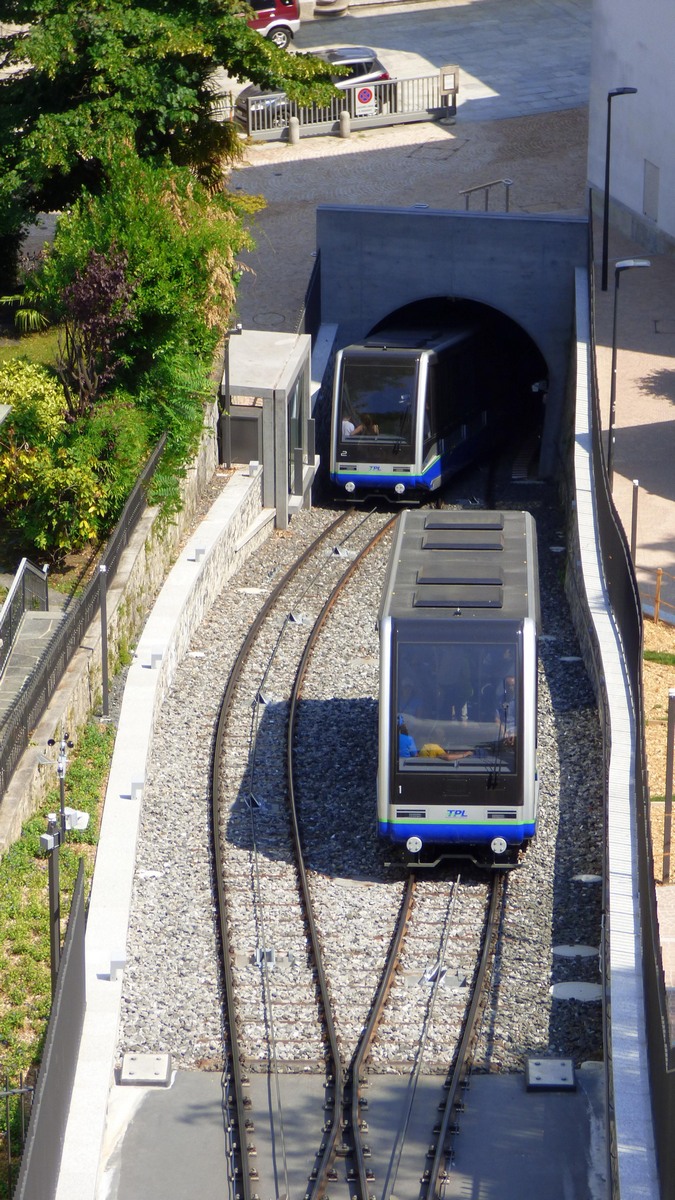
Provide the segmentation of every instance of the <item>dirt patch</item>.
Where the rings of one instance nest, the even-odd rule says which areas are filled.
[[[650,808],[655,877],[661,883],[665,808],[664,804],[667,748],[668,696],[669,689],[675,688],[675,665],[664,665],[646,661],[643,665],[643,676],[645,731],[648,764],[650,796],[661,799],[651,802]],[[652,620],[644,620],[644,650],[665,652],[675,655],[675,627],[664,623],[655,624]]]

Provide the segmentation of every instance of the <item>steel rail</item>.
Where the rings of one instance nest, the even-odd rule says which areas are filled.
[[[234,982],[232,968],[232,955],[226,917],[225,883],[219,845],[220,763],[225,728],[239,680],[261,626],[292,579],[317,549],[348,517],[351,510],[347,510],[328,526],[293,564],[270,594],[253,621],[231,670],[223,696],[213,744],[211,778],[211,832],[218,903],[220,939],[229,1034],[229,1068],[224,1071],[224,1083],[233,1088],[236,1113],[237,1131],[233,1145],[238,1161],[233,1164],[233,1182],[236,1194],[243,1200],[251,1200],[250,1172],[247,1168],[246,1117],[238,1037],[236,1028]],[[240,1176],[240,1192],[236,1186],[236,1174]]]
[[[373,1004],[350,1066],[351,1090],[351,1127],[353,1131],[356,1168],[362,1200],[369,1200],[369,1183],[365,1161],[365,1149],[361,1135],[360,1107],[361,1101],[361,1069],[374,1040],[400,959],[402,942],[410,917],[416,883],[416,876],[412,872],[407,877],[405,889],[386,963]]]
[[[333,1116],[330,1129],[322,1148],[321,1157],[312,1189],[305,1196],[318,1200],[323,1194],[328,1182],[328,1175],[337,1151],[336,1141],[340,1131],[345,1089],[341,1059],[331,1008],[330,995],[324,969],[320,940],[313,913],[307,873],[305,869],[301,835],[295,799],[293,753],[300,693],[312,652],[325,622],[339,596],[362,562],[396,521],[396,515],[383,526],[357,555],[341,577],[321,610],[307,641],[299,663],[289,705],[287,729],[287,785],[291,820],[296,851],[296,861],[302,891],[304,908],[316,970],[321,1004],[327,1029],[334,1086]],[[353,1137],[358,1142],[358,1129],[352,1125]],[[368,1200],[367,1186],[362,1192],[361,1200]],[[355,1154],[358,1162],[358,1154],[354,1145]],[[365,1179],[364,1166],[362,1186]]]
[[[475,980],[473,992],[454,1066],[452,1070],[432,1165],[429,1172],[426,1196],[428,1200],[441,1200],[441,1188],[446,1175],[441,1176],[444,1162],[448,1154],[447,1141],[451,1117],[455,1108],[458,1089],[468,1073],[470,1055],[485,997],[485,984],[498,917],[501,911],[500,903],[504,890],[504,876],[497,875],[492,878],[492,888],[480,961]]]

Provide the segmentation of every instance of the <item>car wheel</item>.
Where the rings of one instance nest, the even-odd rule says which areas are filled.
[[[274,43],[278,47],[285,50],[289,45],[292,38],[292,31],[287,27],[280,26],[275,28],[267,35],[268,39]]]

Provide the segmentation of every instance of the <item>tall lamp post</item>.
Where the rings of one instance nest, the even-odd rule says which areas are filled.
[[[607,291],[608,285],[608,252],[609,218],[610,172],[611,132],[611,101],[617,96],[636,94],[638,89],[634,87],[619,87],[609,92],[607,96],[607,107],[606,144],[603,219],[602,266],[602,278],[601,283],[602,291]]]
[[[608,445],[607,460],[607,471],[610,493],[613,488],[613,461],[614,431],[616,412],[616,371],[617,349],[617,316],[619,285],[622,272],[634,268],[650,267],[650,260],[642,259],[628,259],[615,262],[615,280],[612,336],[610,398]]]

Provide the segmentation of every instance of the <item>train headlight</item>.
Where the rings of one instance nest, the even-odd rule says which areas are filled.
[[[345,488],[346,492],[350,494],[355,491],[355,486],[354,482],[350,481],[345,484]]]
[[[413,854],[416,854],[420,852],[422,848],[422,840],[417,836],[411,836],[406,843],[406,847],[409,852]]]
[[[395,485],[394,490],[398,495],[403,495],[405,491],[405,485],[399,482]]]
[[[504,854],[507,848],[507,842],[503,837],[499,836],[493,839],[491,843],[492,852],[498,855]]]

